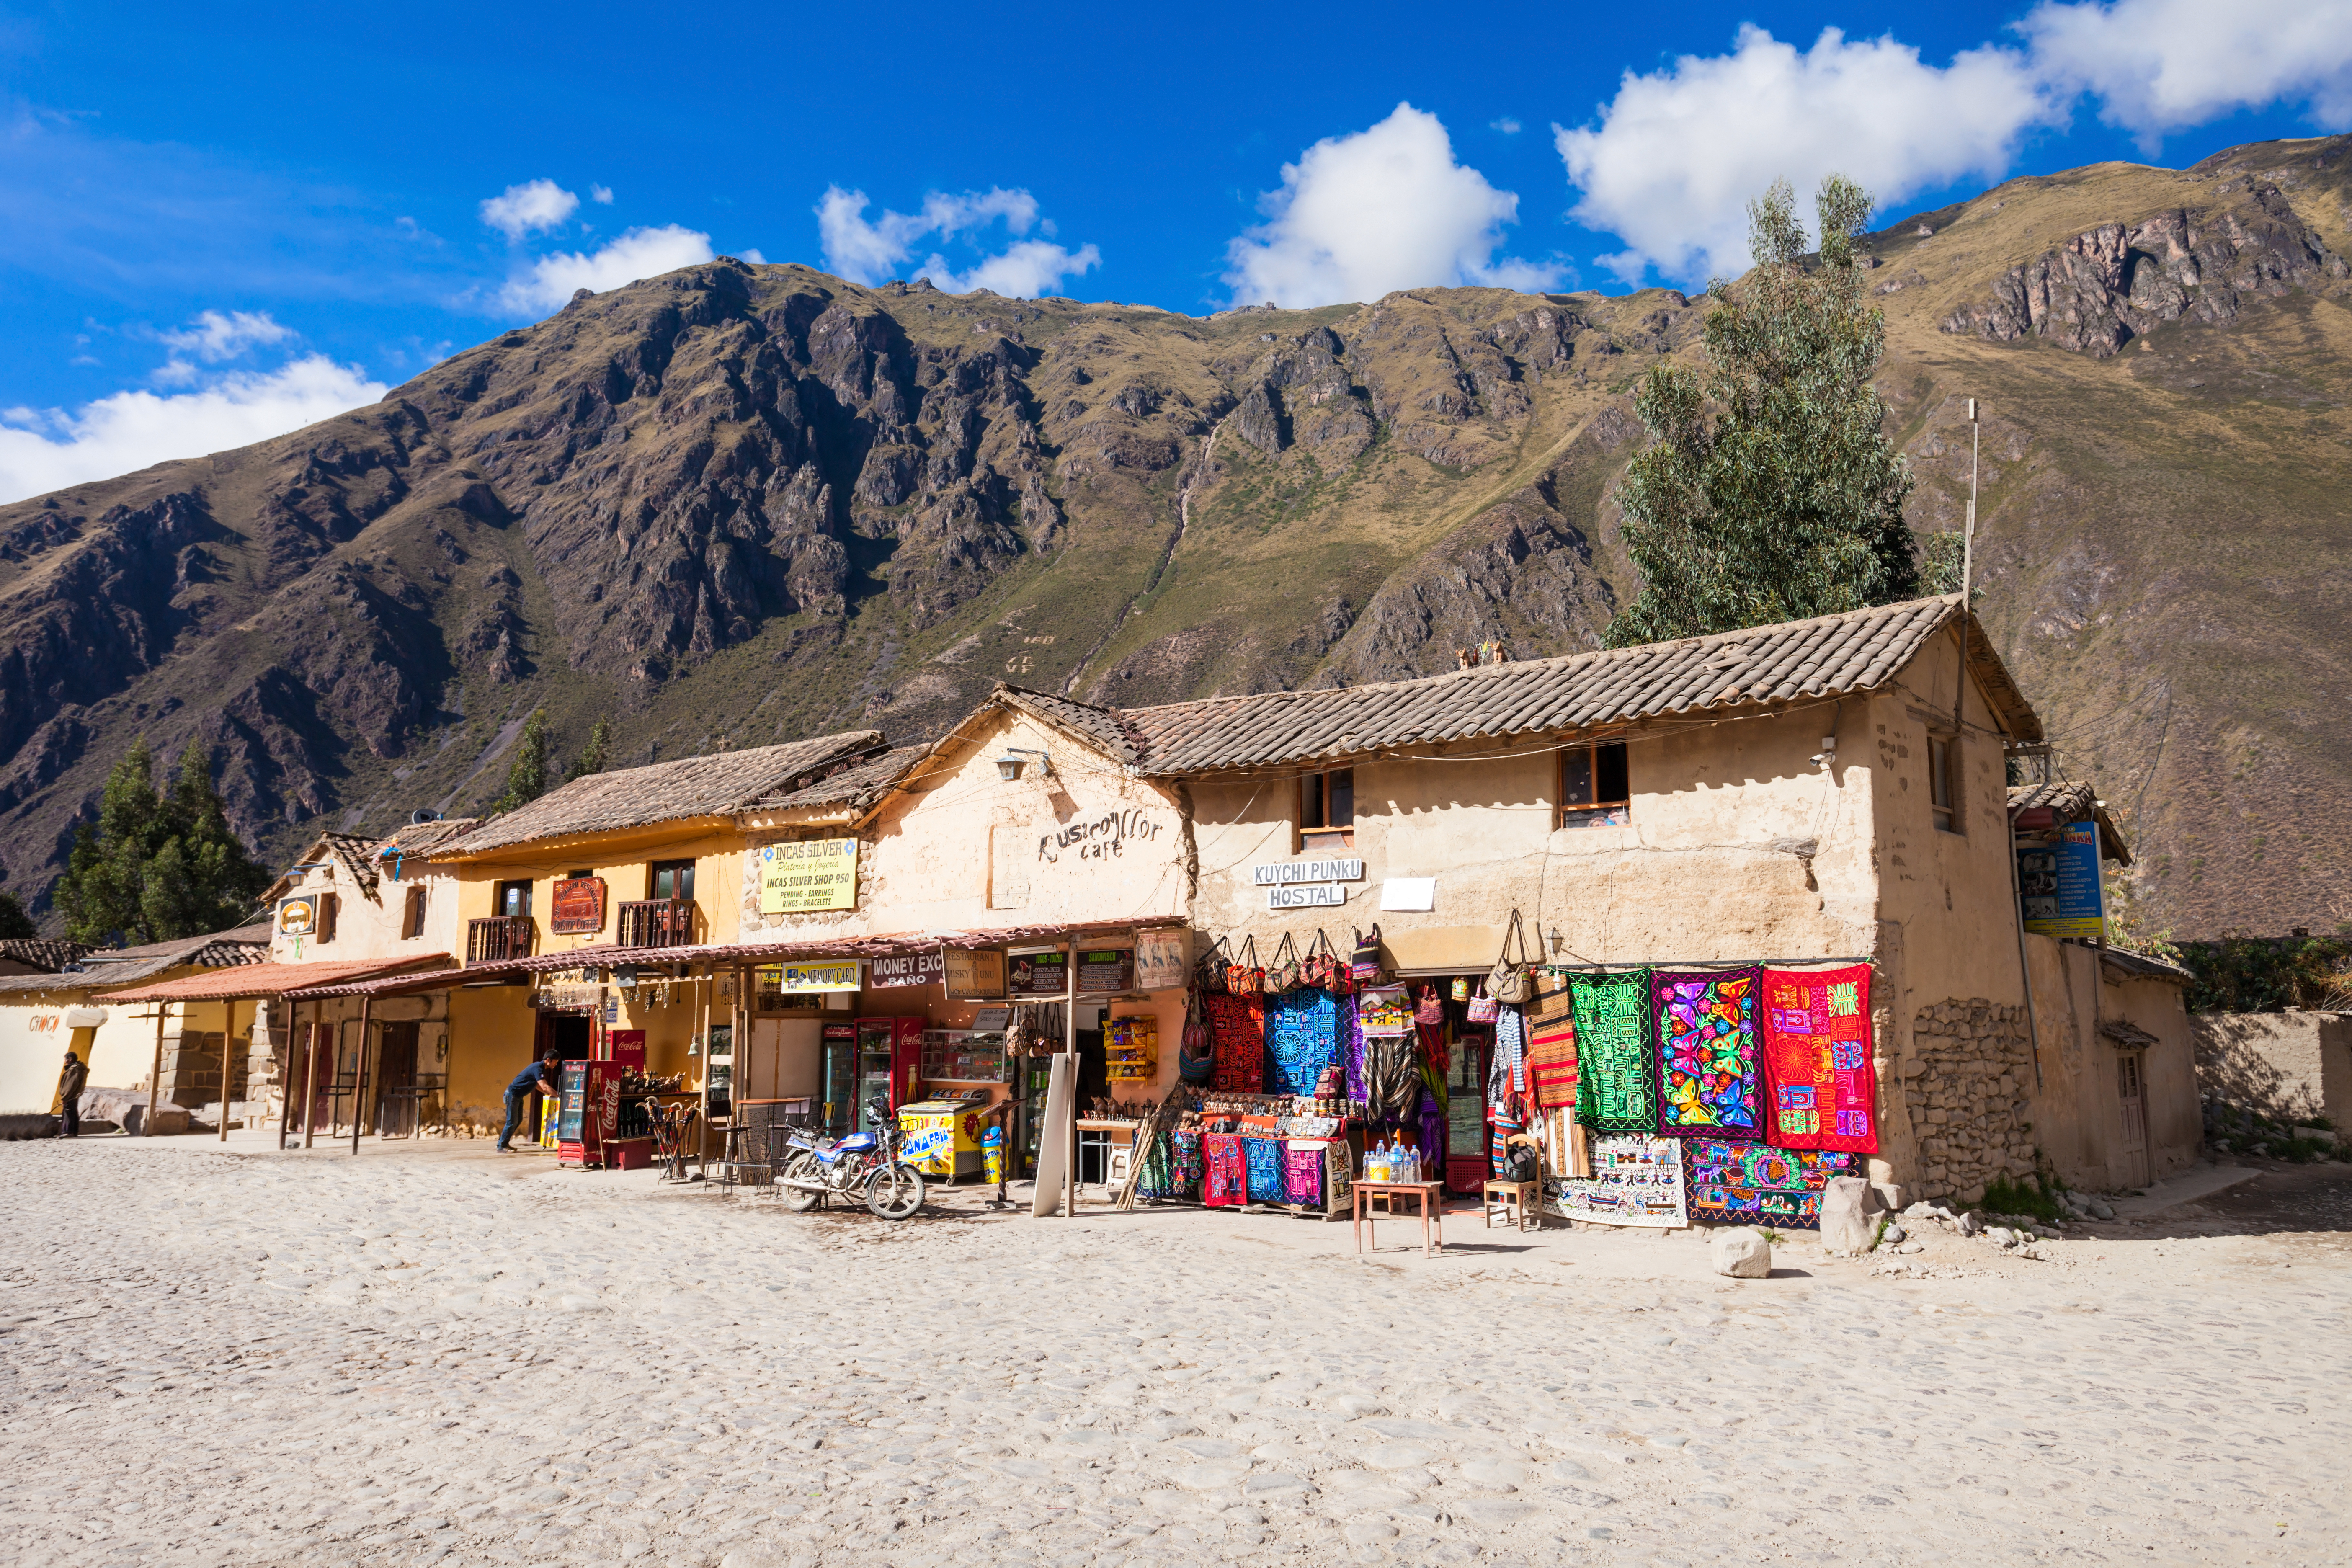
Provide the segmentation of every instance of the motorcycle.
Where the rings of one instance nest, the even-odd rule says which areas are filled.
[[[867,1131],[836,1141],[796,1127],[786,1131],[787,1156],[775,1182],[783,1205],[794,1212],[807,1212],[820,1206],[829,1195],[860,1199],[877,1216],[898,1221],[913,1215],[923,1204],[928,1187],[921,1171],[898,1158],[899,1131],[885,1102],[879,1097],[868,1102],[868,1121],[880,1131]]]

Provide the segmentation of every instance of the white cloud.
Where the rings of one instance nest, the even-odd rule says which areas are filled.
[[[1505,116],[1489,122],[1489,129],[1507,135],[1517,135],[1523,130],[1522,124],[1517,118]]]
[[[1027,190],[997,188],[958,195],[931,192],[918,213],[903,214],[886,209],[872,222],[864,216],[869,201],[865,193],[830,185],[815,209],[826,268],[839,276],[869,286],[897,276],[922,237],[975,237],[999,220],[1016,237],[1036,227],[1052,236],[1054,225],[1039,221],[1037,201]],[[1001,253],[987,255],[960,275],[943,254],[935,253],[911,273],[958,294],[983,287],[1011,297],[1035,297],[1100,264],[1099,250],[1089,243],[1074,251],[1042,239],[1018,239]]]
[[[594,252],[559,253],[537,259],[525,275],[509,282],[499,298],[501,307],[519,313],[560,310],[578,289],[601,291],[715,258],[708,234],[670,225],[630,229]]]
[[[1477,170],[1455,163],[1447,131],[1436,117],[1402,102],[1387,119],[1365,131],[1318,142],[1283,171],[1283,186],[1260,201],[1268,221],[1231,242],[1226,277],[1238,303],[1270,301],[1293,308],[1373,299],[1400,289],[1466,283],[1527,289],[1548,288],[1560,277],[1559,268],[1493,258],[1503,242],[1503,226],[1517,220],[1517,196],[1492,186]]]
[[[612,205],[614,199],[614,194],[611,188],[599,184],[592,184],[590,190],[590,200],[600,205]]]
[[[166,460],[202,456],[281,435],[383,397],[388,387],[368,379],[359,367],[341,365],[314,353],[269,373],[238,372],[221,376],[204,389],[163,396],[147,391],[124,391],[83,405],[79,411],[9,409],[0,431],[0,503],[37,496],[66,486],[130,472]]]
[[[2053,102],[2018,52],[1990,47],[1969,51],[1939,68],[1892,37],[1853,42],[1830,27],[1803,53],[1750,24],[1728,57],[1685,57],[1650,76],[1628,72],[1594,128],[1554,130],[1556,145],[1583,198],[1572,215],[1590,227],[1614,233],[1629,244],[1626,253],[1604,260],[1631,282],[1651,265],[1671,276],[1736,275],[1748,266],[1746,203],[1783,176],[1807,195],[1830,172],[1849,174],[1885,202],[1971,174],[1994,178],[2007,169],[2021,132],[2053,115]]]
[[[518,242],[530,233],[551,231],[569,219],[580,205],[578,196],[545,178],[509,186],[500,195],[481,201],[479,207],[482,222],[504,234],[510,242]]]
[[[766,265],[766,258],[760,249],[747,247],[740,251],[740,258],[756,265]]]
[[[192,353],[210,363],[236,357],[254,347],[273,344],[291,339],[298,334],[275,321],[268,312],[219,311],[206,310],[200,313],[188,329],[160,333],[161,342],[181,353]]]
[[[2352,0],[2232,0],[2221,5],[2200,0],[2116,0],[2112,4],[2056,4],[2046,1],[2017,26],[2031,42],[2037,65],[2048,79],[2099,97],[2104,119],[2138,132],[2152,149],[2165,132],[2205,122],[2240,109],[2281,103],[2308,103],[2320,124],[2334,131],[2352,123]]]

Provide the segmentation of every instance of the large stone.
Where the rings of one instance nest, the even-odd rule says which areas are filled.
[[[1727,1277],[1743,1279],[1761,1279],[1769,1276],[1771,1267],[1771,1250],[1769,1242],[1755,1229],[1742,1227],[1718,1231],[1710,1241],[1710,1262],[1716,1273]]]
[[[1833,1256],[1859,1256],[1868,1251],[1874,1242],[1876,1226],[1871,1212],[1877,1199],[1868,1182],[1855,1175],[1832,1178],[1825,1187],[1820,1210],[1820,1232],[1823,1249]]]

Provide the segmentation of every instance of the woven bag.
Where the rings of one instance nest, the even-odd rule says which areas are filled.
[[[1503,941],[1501,952],[1486,982],[1486,991],[1497,1004],[1521,1005],[1534,997],[1534,982],[1528,968],[1532,963],[1518,910],[1514,909]],[[1518,956],[1512,956],[1516,945]]]

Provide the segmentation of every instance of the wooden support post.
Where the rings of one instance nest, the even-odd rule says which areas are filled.
[[[164,1024],[169,1006],[168,1002],[159,1000],[154,1003],[156,1009],[156,1026],[147,1108],[142,1130],[142,1136],[152,1136],[158,1103]]]
[[[370,1032],[373,994],[362,995],[362,1007],[355,1068],[354,1117],[352,1137],[352,1152],[355,1157],[358,1152],[367,1091]]]
[[[293,1010],[289,1008],[287,1017],[288,1051],[281,1085],[281,1119],[278,1142],[278,1151],[283,1152],[290,1126],[290,1120],[296,1047],[296,1033],[292,1021]],[[285,1007],[289,1005],[281,994],[277,1000],[276,1006]]]
[[[230,1068],[233,1051],[234,1023],[236,998],[226,998],[224,1002],[224,1041],[221,1071],[221,1105],[217,1142],[226,1142],[229,1118],[229,1089]]]
[[[316,1079],[320,1026],[320,1016],[324,1002],[314,1000],[312,1004],[303,1089],[305,1101],[304,1113],[305,1133],[303,1146],[306,1151],[313,1146],[315,1131]]]
[[[1078,1073],[1076,1047],[1075,1009],[1078,965],[1076,938],[1070,938],[1066,947],[1065,1051],[1071,1058],[1072,1107],[1065,1169],[1066,1217],[1076,1217],[1079,1189],[1078,1169],[1080,1142],[1076,1126],[1084,1112],[1076,1099]]]

